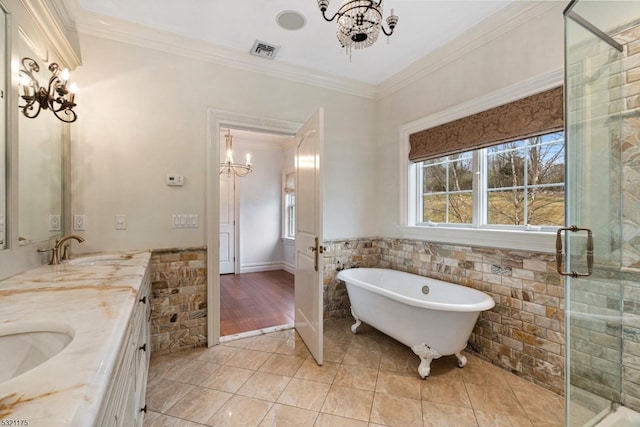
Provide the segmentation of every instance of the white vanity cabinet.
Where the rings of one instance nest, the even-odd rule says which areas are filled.
[[[150,356],[150,349],[151,283],[149,271],[147,271],[141,284],[129,323],[122,341],[122,346],[118,354],[113,373],[109,381],[106,393],[96,420],[95,426],[116,427],[134,427],[143,425],[143,418],[146,411],[146,405],[145,401],[147,378]]]

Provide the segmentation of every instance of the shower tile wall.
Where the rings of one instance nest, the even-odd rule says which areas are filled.
[[[624,117],[620,134],[622,145],[621,155],[622,171],[621,189],[622,199],[622,219],[623,225],[622,234],[623,306],[622,355],[622,402],[636,411],[640,411],[640,24],[636,23],[615,37],[620,42],[625,45],[624,58],[622,62],[622,81],[623,111]]]
[[[607,197],[610,239],[611,246],[606,248],[607,242],[600,242],[600,254],[596,253],[596,264],[593,277],[588,280],[573,280],[571,291],[571,311],[589,313],[597,317],[572,320],[570,359],[572,384],[613,401],[621,401],[630,408],[640,411],[640,153],[640,27],[636,24],[618,33],[613,37],[625,46],[621,61],[605,43],[588,43],[573,52],[576,58],[568,58],[570,65],[575,63],[578,68],[576,74],[569,70],[569,90],[584,90],[584,100],[576,96],[576,103],[568,105],[567,113],[577,118],[569,120],[580,124],[580,120],[603,120],[610,114],[621,113],[621,118],[611,123],[610,134],[597,136],[597,132],[606,132],[609,127],[599,124],[583,137],[593,141],[597,138],[610,141],[609,152],[601,154],[610,162],[610,176],[597,181],[607,186],[600,191]],[[600,73],[602,65],[611,67],[612,73],[608,80],[601,79],[604,84],[597,85],[587,78]],[[580,110],[586,106],[591,110],[587,114]],[[622,325],[618,322],[622,310]],[[597,210],[603,202],[596,202]]]
[[[493,310],[482,313],[470,339],[470,347],[489,361],[557,393],[562,394],[564,389],[564,290],[563,281],[555,272],[555,261],[552,255],[465,246],[454,246],[415,240],[376,238],[327,242],[328,250],[325,254],[325,317],[338,318],[350,315],[350,308],[347,293],[343,283],[336,279],[336,267],[343,265],[376,266],[395,269],[432,277],[475,288],[491,295],[497,303]]]
[[[587,224],[596,231],[594,271],[592,277],[571,279],[569,310],[572,314],[569,333],[570,341],[569,353],[571,374],[571,385],[612,401],[620,401],[621,377],[621,341],[620,312],[621,290],[617,281],[620,277],[619,261],[621,257],[619,242],[622,238],[620,223],[621,178],[620,163],[620,138],[608,119],[611,114],[620,112],[618,93],[621,85],[618,56],[610,46],[593,36],[583,38],[572,46],[568,53],[566,90],[569,100],[566,107],[568,144],[574,141],[573,152],[578,161],[569,168],[568,179],[572,180],[569,191],[576,195],[567,202],[573,213],[571,224]],[[585,254],[574,250],[575,255],[571,257],[572,270],[586,271]],[[606,176],[594,176],[593,171],[607,168],[611,172]]]

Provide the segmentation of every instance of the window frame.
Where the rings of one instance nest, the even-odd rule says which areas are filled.
[[[435,195],[441,194],[446,196],[466,193],[472,195],[472,223],[460,223],[450,222],[434,223],[430,221],[425,222],[423,216],[425,191],[420,191],[424,183],[424,166],[420,167],[422,162],[417,162],[415,169],[416,188],[419,192],[416,198],[416,226],[446,226],[467,228],[472,227],[478,228],[532,231],[543,231],[556,232],[560,225],[531,225],[493,224],[489,222],[490,210],[490,196],[492,192],[509,191],[515,188],[522,190],[526,200],[523,206],[523,212],[525,221],[529,207],[528,194],[532,189],[539,188],[566,187],[565,181],[561,182],[540,184],[529,184],[528,179],[527,168],[528,162],[524,163],[524,175],[522,184],[515,187],[489,187],[489,159],[496,153],[490,153],[490,149],[510,143],[506,142],[495,146],[463,152],[471,161],[471,171],[474,176],[478,176],[479,179],[474,181],[471,190],[451,190],[429,193]],[[532,145],[528,143],[531,138],[526,138],[518,141],[527,142],[521,147],[502,150],[502,153],[510,151],[522,151],[537,147],[541,147],[561,142],[566,144],[563,130],[560,138]],[[457,160],[441,160],[447,155],[434,159],[439,164],[446,165],[447,175],[447,186],[449,174],[450,165]],[[545,133],[541,136],[560,134],[561,131]],[[446,217],[448,216],[448,204]],[[417,220],[422,217],[422,221]]]
[[[463,194],[467,193],[472,195],[472,223],[445,223],[448,225],[462,227],[467,227],[475,223],[474,204],[476,190],[472,182],[472,190],[448,190],[441,192],[435,192],[431,194],[441,194],[447,196],[446,211],[446,216],[449,216],[449,205],[448,200],[450,195]],[[416,174],[415,176],[417,189],[423,187],[424,181],[424,175],[419,167],[415,167]],[[417,197],[416,202],[416,219],[422,216],[421,212],[424,212],[424,202],[423,197]],[[470,153],[470,159],[472,166],[472,172],[474,176],[477,171],[476,158],[476,151],[468,151],[464,153]],[[447,160],[439,163],[446,164],[447,188],[449,185],[449,180],[451,167],[450,166],[454,161]],[[426,222],[420,222],[415,225],[421,226],[430,226],[434,224],[430,221]],[[419,192],[424,196],[424,191]]]
[[[426,240],[464,246],[484,246],[514,250],[533,251],[541,253],[554,253],[556,231],[538,230],[534,226],[527,229],[506,226],[478,225],[487,222],[483,217],[485,210],[479,208],[488,201],[482,199],[487,196],[485,191],[474,192],[473,207],[474,222],[471,226],[454,224],[420,225],[417,210],[418,200],[417,164],[408,160],[409,148],[409,136],[414,133],[474,114],[548,90],[563,84],[563,70],[559,69],[497,91],[403,125],[399,129],[399,176],[400,211],[399,232],[403,238]],[[473,188],[479,188],[486,186],[482,174],[474,173]],[[479,162],[483,160],[474,155],[473,166],[475,172]]]
[[[296,195],[295,188],[293,192],[287,192],[286,188],[287,176],[293,174],[295,179],[295,168],[289,168],[282,171],[281,199],[282,206],[281,209],[281,238],[285,240],[295,240],[295,201]],[[288,197],[289,193],[293,195],[294,202],[292,206],[288,203]],[[291,236],[289,232],[293,226],[293,233]]]

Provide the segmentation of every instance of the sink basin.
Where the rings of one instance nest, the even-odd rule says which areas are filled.
[[[23,324],[0,325],[0,354],[2,354],[2,362],[0,366],[0,383],[16,377],[44,363],[62,351],[73,339],[73,331],[65,325],[49,325],[34,323]]]
[[[75,265],[111,265],[115,264],[131,259],[133,255],[125,254],[102,254],[104,255],[84,256],[86,257],[75,258],[68,260],[68,264]]]

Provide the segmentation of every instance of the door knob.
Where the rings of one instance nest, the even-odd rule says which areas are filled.
[[[310,250],[315,254],[315,260],[314,267],[315,271],[318,271],[319,258],[319,254],[320,254],[324,253],[327,249],[325,246],[319,245],[319,241],[318,237],[315,237],[315,242],[314,246],[310,246],[309,249]]]

